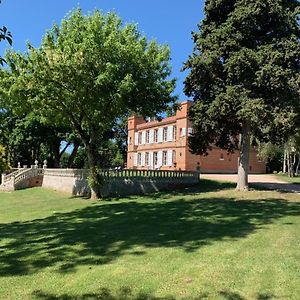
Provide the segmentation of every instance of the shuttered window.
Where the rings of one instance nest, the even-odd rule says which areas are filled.
[[[138,157],[137,153],[134,153],[134,166],[136,167],[138,164]]]
[[[164,142],[163,141],[163,128],[159,128],[158,131],[158,143]]]
[[[168,152],[167,151],[163,151],[162,154],[162,165],[166,166],[167,164],[167,158]]]
[[[168,126],[167,131],[167,141],[173,141],[173,126]]]
[[[154,141],[154,131],[152,128],[149,133],[149,142],[151,145]]]
[[[158,129],[155,129],[154,132],[154,143],[157,143],[158,141]]]

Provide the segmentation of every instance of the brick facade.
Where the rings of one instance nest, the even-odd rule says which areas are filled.
[[[190,153],[188,145],[188,136],[192,129],[192,124],[188,117],[188,110],[192,104],[191,102],[182,102],[181,109],[177,111],[175,116],[169,117],[159,121],[146,122],[143,117],[133,116],[128,119],[128,142],[127,165],[127,169],[145,169],[177,170],[194,171],[200,168],[202,173],[237,173],[239,153],[227,154],[227,151],[215,147],[210,151],[208,156],[194,155]],[[249,168],[249,173],[265,173],[266,170],[265,163],[259,160],[256,149],[251,149]]]

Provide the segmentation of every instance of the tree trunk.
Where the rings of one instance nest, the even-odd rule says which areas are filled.
[[[102,183],[99,182],[99,178],[97,170],[98,159],[98,155],[96,150],[93,144],[89,143],[85,145],[86,147],[88,158],[89,165],[90,169],[90,173],[91,181],[90,179],[91,195],[91,199],[97,199],[101,198],[101,196],[100,189],[98,185]]]
[[[286,173],[287,167],[286,168],[287,164],[287,152],[285,148],[286,148],[286,145],[284,145],[284,153],[283,168],[283,173]]]
[[[72,151],[68,159],[68,168],[72,168],[74,161],[75,158],[79,148],[80,144],[78,142],[74,142],[74,146]]]
[[[241,139],[240,144],[241,142],[240,151],[240,156],[238,168],[238,174],[237,185],[236,189],[239,191],[247,191],[249,190],[248,177],[249,161],[250,151],[250,122],[246,120],[243,124]]]
[[[298,153],[298,162],[296,166],[295,172],[296,176],[298,176],[300,163],[300,156]]]

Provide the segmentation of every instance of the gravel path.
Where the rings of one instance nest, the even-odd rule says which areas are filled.
[[[300,195],[300,185],[294,184],[290,184],[277,178],[276,176],[268,174],[263,174],[255,175],[251,174],[250,176],[249,174],[249,183],[260,185],[269,189],[276,190],[291,192],[299,193]],[[237,174],[201,174],[201,178],[206,179],[217,180],[222,181],[237,182]]]

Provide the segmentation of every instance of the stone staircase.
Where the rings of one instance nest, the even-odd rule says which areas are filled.
[[[2,173],[2,183],[0,186],[0,191],[9,192],[16,190],[34,186],[40,186],[42,181],[42,178],[44,173],[44,169],[40,168],[24,168],[22,169],[18,169],[15,171],[6,175]]]

